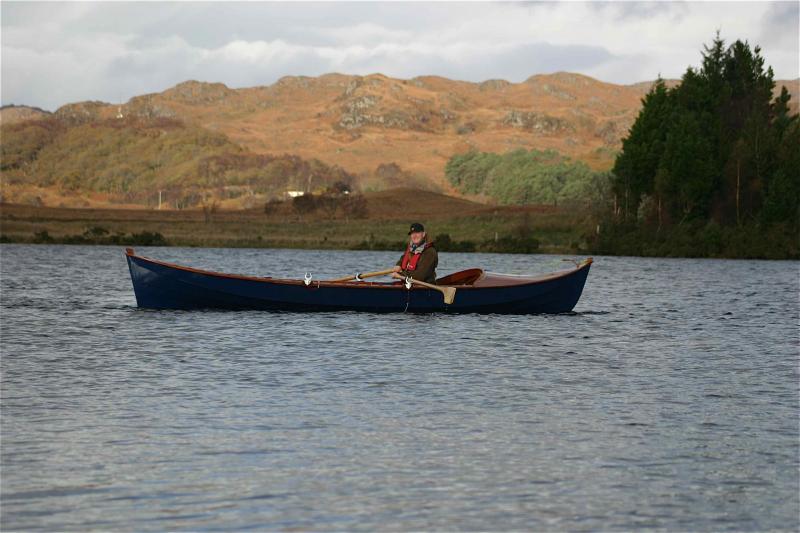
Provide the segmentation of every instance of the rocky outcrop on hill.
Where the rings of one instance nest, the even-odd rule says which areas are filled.
[[[507,114],[503,120],[503,124],[509,125],[516,128],[520,128],[533,133],[541,135],[551,135],[563,132],[575,131],[575,128],[569,121],[544,114],[533,112],[525,112],[516,110],[512,110]]]
[[[208,83],[191,80],[179,84],[161,94],[165,99],[174,101],[189,105],[205,105],[219,103],[235,95],[236,91],[229,88],[224,83]]]
[[[32,120],[44,118],[52,114],[50,112],[37,107],[11,104],[0,107],[0,124],[11,124],[28,120]]]
[[[351,130],[372,126],[380,128],[434,133],[443,131],[446,125],[456,120],[456,114],[443,105],[440,98],[422,98],[407,90],[408,83],[389,79],[382,76],[370,76],[351,79],[341,94],[334,100],[340,103],[340,113],[334,127]]]
[[[125,106],[121,114],[128,115],[132,115],[137,117],[150,119],[155,118],[177,118],[179,115],[169,103],[169,99],[166,101],[156,95],[146,95],[132,98]]]
[[[108,107],[108,104],[98,101],[88,101],[64,105],[55,111],[54,116],[62,121],[70,123],[82,123],[94,121],[100,119],[103,115],[102,111]]]
[[[479,90],[483,92],[492,91],[501,91],[511,86],[512,84],[506,80],[498,79],[493,79],[491,80],[487,80],[478,84]]]

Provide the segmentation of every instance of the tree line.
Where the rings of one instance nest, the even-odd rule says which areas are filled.
[[[767,66],[760,48],[739,40],[728,46],[718,34],[710,46],[704,46],[701,67],[687,69],[679,84],[671,88],[660,78],[644,98],[642,108],[614,164],[611,184],[614,200],[611,232],[603,244],[608,251],[627,253],[613,247],[625,232],[635,232],[640,240],[662,239],[676,233],[687,233],[688,237],[702,240],[704,234],[721,234],[733,239],[746,235],[752,236],[781,234],[787,237],[780,246],[787,246],[797,252],[797,231],[800,225],[800,122],[789,106],[791,96],[785,87],[774,97],[775,82],[772,68]]]

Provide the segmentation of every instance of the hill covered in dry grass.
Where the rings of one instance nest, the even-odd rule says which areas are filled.
[[[357,76],[330,74],[317,77],[286,77],[269,86],[233,89],[222,84],[188,81],[162,92],[134,97],[122,106],[94,101],[68,104],[51,113],[19,105],[0,109],[3,201],[55,205],[154,205],[159,189],[171,208],[197,204],[211,194],[227,207],[248,207],[288,189],[319,190],[340,180],[365,191],[407,186],[454,193],[452,185],[445,179],[445,165],[453,155],[473,151],[503,153],[516,149],[554,150],[600,171],[609,168],[640,108],[641,98],[652,84],[614,85],[576,74],[536,75],[519,84],[495,79],[476,84],[431,76],[402,80],[379,75]],[[789,86],[795,107],[799,80],[776,84]]]

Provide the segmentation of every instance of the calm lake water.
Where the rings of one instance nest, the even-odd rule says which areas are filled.
[[[574,315],[530,316],[321,314],[151,311],[137,309],[121,247],[1,245],[0,250],[2,408],[1,521],[3,530],[217,530],[221,529],[382,530],[796,530],[800,524],[798,465],[798,373],[800,262],[617,258],[597,257]],[[298,277],[309,271],[319,278],[387,267],[400,253],[325,251],[150,248],[139,251],[152,257],[227,272]],[[475,266],[508,273],[544,272],[565,267],[558,256],[442,253],[439,274]]]

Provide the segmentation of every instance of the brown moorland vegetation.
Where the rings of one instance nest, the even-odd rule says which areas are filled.
[[[423,221],[433,237],[443,237],[452,251],[513,251],[522,243],[531,251],[567,252],[579,250],[591,225],[587,214],[577,209],[547,206],[488,206],[428,191],[397,189],[363,194],[364,210],[351,216],[342,209],[330,210],[319,208],[308,211],[299,210],[293,201],[276,202],[269,209],[219,210],[187,209],[183,210],[66,208],[5,204],[0,209],[0,234],[5,242],[47,242],[125,244],[164,244],[190,246],[214,246],[401,249],[404,241],[410,221]]]
[[[329,74],[317,77],[286,77],[269,86],[232,89],[222,84],[187,81],[160,93],[137,96],[122,105],[93,102],[69,103],[51,114],[19,105],[1,109],[3,196],[8,201],[54,205],[154,205],[158,190],[171,190],[168,206],[199,205],[198,196],[212,195],[227,208],[245,208],[268,198],[281,188],[321,189],[347,174],[357,190],[378,190],[400,186],[455,192],[443,173],[450,156],[472,150],[500,153],[515,149],[555,150],[600,171],[610,168],[625,136],[641,108],[641,99],[652,84],[616,85],[569,72],[534,76],[518,84],[496,79],[476,84],[427,75],[403,81],[378,74],[359,76]],[[778,81],[776,91],[786,84],[796,107],[799,80]],[[267,170],[261,157],[284,160]],[[37,186],[46,190],[44,195],[31,193]]]

